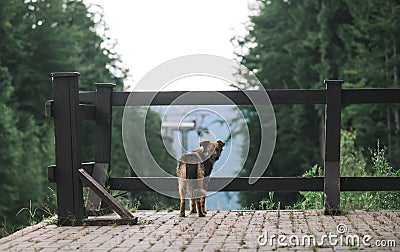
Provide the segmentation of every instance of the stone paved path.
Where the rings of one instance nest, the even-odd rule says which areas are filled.
[[[209,211],[206,218],[199,218],[193,215],[185,218],[179,218],[177,211],[170,212],[164,211],[139,211],[134,214],[140,218],[140,224],[132,226],[122,225],[107,226],[63,227],[42,223],[22,230],[10,236],[0,239],[0,251],[139,251],[308,251],[382,251],[400,251],[400,210],[398,211],[380,211],[374,212],[360,211],[350,212],[343,216],[325,216],[319,211]],[[359,247],[356,240],[360,242]]]

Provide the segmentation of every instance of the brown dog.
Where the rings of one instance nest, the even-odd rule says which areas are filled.
[[[180,207],[180,216],[185,217],[185,198],[187,193],[191,200],[190,207],[190,213],[196,213],[197,211],[199,217],[204,217],[206,213],[205,206],[205,198],[211,172],[214,164],[220,157],[223,147],[225,144],[222,140],[218,140],[215,142],[211,142],[207,140],[200,141],[200,148],[194,150],[190,153],[183,154],[178,163],[177,170],[177,174],[179,185],[179,191],[181,200]]]

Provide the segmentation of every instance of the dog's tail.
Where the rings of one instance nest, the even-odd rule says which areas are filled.
[[[189,198],[193,199],[207,196],[207,193],[203,186],[204,174],[204,169],[201,158],[198,154],[193,153],[189,153],[182,157],[181,161],[185,163],[186,167],[186,178],[185,180],[187,191]]]

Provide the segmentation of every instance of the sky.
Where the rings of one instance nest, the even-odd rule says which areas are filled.
[[[130,70],[130,75],[125,85],[132,87],[148,72],[153,68],[166,61],[174,58],[192,54],[210,54],[234,59],[234,47],[230,41],[234,36],[246,34],[245,24],[250,13],[248,0],[204,0],[200,1],[186,0],[150,1],[140,0],[84,0],[88,4],[96,4],[102,6],[106,23],[109,29],[108,35],[118,43],[116,49],[121,56],[123,62]]]

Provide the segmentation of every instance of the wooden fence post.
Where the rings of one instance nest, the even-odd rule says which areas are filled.
[[[342,80],[325,80],[326,88],[326,100],[325,123],[325,147],[324,170],[324,200],[325,214],[334,215],[339,215],[340,213],[340,138],[341,116],[341,104]]]
[[[104,186],[106,181],[106,173],[110,170],[111,152],[111,147],[112,113],[111,96],[115,84],[109,83],[96,83],[96,131],[95,154],[95,163],[92,176],[100,185]],[[89,212],[95,212],[100,210],[101,204],[101,198],[91,190],[88,193],[88,200],[86,206],[86,210]]]
[[[78,171],[81,167],[79,133],[79,97],[78,78],[80,74],[76,72],[60,72],[51,74],[53,90],[54,110],[55,143],[56,155],[56,171],[57,195],[58,221],[58,225],[81,225],[84,216],[83,197],[83,193],[82,184],[78,175]]]

